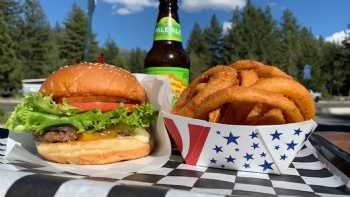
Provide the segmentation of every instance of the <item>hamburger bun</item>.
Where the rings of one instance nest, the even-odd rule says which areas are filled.
[[[112,65],[95,63],[82,63],[63,67],[50,75],[40,88],[39,92],[43,95],[49,95],[58,100],[62,98],[77,97],[83,97],[97,98],[101,97],[120,98],[134,101],[138,104],[143,104],[146,100],[146,94],[142,85],[137,81],[136,77],[126,70]],[[151,152],[152,145],[151,135],[145,130],[137,131],[136,127],[132,136],[117,136],[109,138],[97,137],[93,139],[86,140],[80,139],[55,142],[37,140],[36,145],[38,152],[44,158],[53,162],[69,164],[106,164],[124,160],[130,160],[144,157]],[[106,130],[102,130],[98,132],[103,132]]]
[[[104,139],[89,141],[75,141],[63,143],[56,143],[36,142],[36,146],[39,153],[47,160],[59,163],[70,164],[82,164],[86,165],[91,164],[104,164],[113,163],[118,161],[136,159],[144,157],[149,154],[152,148],[151,145],[151,141],[147,141],[141,140],[134,136],[126,136],[112,139]]]
[[[39,92],[44,95],[52,95],[54,99],[62,97],[87,96],[99,96],[118,97],[133,100],[142,103],[146,100],[146,96],[144,88],[130,72],[124,69],[112,65],[95,63],[82,63],[63,67],[50,75],[40,88]]]

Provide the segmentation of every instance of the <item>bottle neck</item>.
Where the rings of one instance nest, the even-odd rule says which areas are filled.
[[[178,9],[177,0],[160,0],[159,7],[159,13],[157,21],[158,22],[164,17],[170,17],[172,18],[179,23],[179,19],[177,11],[178,11]]]
[[[157,41],[165,41],[182,42],[181,27],[178,16],[177,12],[178,8],[177,4],[177,0],[160,0],[159,9],[159,13],[155,30],[154,39],[155,43]]]

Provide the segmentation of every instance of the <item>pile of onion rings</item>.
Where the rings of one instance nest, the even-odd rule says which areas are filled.
[[[288,75],[276,67],[266,65],[256,61],[248,60],[240,60],[229,66],[219,65],[211,68],[193,80],[187,89],[181,94],[172,111],[173,113],[178,115],[220,123],[229,124],[252,125],[269,125],[299,122],[314,118],[315,114],[315,104],[313,99],[309,92],[305,87]]]

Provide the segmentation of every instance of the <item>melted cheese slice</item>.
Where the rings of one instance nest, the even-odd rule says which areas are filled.
[[[102,139],[107,139],[116,138],[118,134],[119,133],[115,130],[108,130],[108,131],[92,133],[84,133],[80,134],[79,139],[77,140],[82,141],[90,141]]]
[[[80,134],[78,141],[90,141],[104,139],[110,139],[118,137],[118,130],[115,130],[111,129],[103,132],[89,133],[84,133]],[[145,143],[149,143],[150,139],[150,135],[145,129],[141,128],[136,128],[134,131],[132,136],[134,137],[140,141]]]

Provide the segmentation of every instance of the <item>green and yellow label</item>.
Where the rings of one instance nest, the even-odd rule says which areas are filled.
[[[171,88],[174,95],[171,102],[174,104],[184,90],[185,90],[189,83],[189,69],[185,68],[177,67],[148,67],[146,68],[145,69],[145,73],[148,74],[160,75],[170,80],[171,84]]]
[[[162,40],[169,40],[181,42],[182,40],[181,31],[181,27],[179,23],[177,21],[170,17],[164,17],[160,19],[160,20],[157,24],[155,30],[154,39],[155,41]]]

